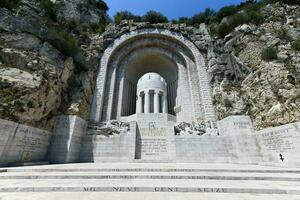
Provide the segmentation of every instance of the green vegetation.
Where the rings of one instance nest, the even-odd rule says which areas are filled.
[[[297,39],[297,40],[292,43],[292,48],[297,51],[300,51],[300,38]]]
[[[102,0],[89,0],[89,4],[90,3],[95,6],[99,9],[105,11],[105,12],[109,10],[109,8],[106,3]]]
[[[135,15],[128,11],[120,11],[122,12],[117,12],[114,16],[114,22],[119,25],[122,20],[132,20],[136,22],[148,22],[153,24],[156,23],[166,23],[168,22],[168,18],[160,13],[155,11],[148,11],[145,15],[141,16],[143,17]]]
[[[70,44],[74,46],[78,46],[78,42],[77,42],[76,38],[67,32],[63,31],[60,31],[58,34],[59,36]]]
[[[75,65],[78,70],[83,71],[87,69],[87,64],[85,59],[83,55],[76,39],[74,36],[65,31],[62,31],[58,33],[53,29],[49,29],[49,31],[42,37],[57,49],[63,54],[66,56],[71,57],[73,58]]]
[[[91,25],[91,27],[94,33],[102,34],[105,30],[105,25],[95,23]]]
[[[160,13],[155,11],[150,10],[152,11],[148,11],[142,18],[142,21],[152,23],[150,24],[159,23],[166,23],[168,22],[168,18]]]
[[[18,7],[20,5],[21,1],[22,0],[1,0],[0,3],[0,7],[2,8],[6,8],[10,10],[11,10]]]
[[[263,49],[263,50],[261,54],[261,58],[266,61],[270,61],[274,60],[278,58],[277,56],[278,50],[276,48],[272,47],[270,47]]]
[[[300,5],[300,0],[263,0],[264,3],[267,4],[280,2],[281,3],[292,5]]]
[[[123,20],[132,20],[136,22],[138,22],[142,21],[142,17],[135,15],[132,13],[128,11],[120,11],[122,12],[117,12],[114,16],[114,22],[117,24],[121,24],[119,23]]]
[[[260,24],[263,20],[263,16],[257,12],[253,11],[249,11],[247,12],[239,13],[229,16],[225,22],[221,22],[218,26],[217,28],[217,32],[219,36],[224,38],[227,34],[231,33],[234,29],[235,28],[240,25],[245,24],[251,23],[256,24]]]
[[[52,1],[48,0],[40,0],[40,3],[41,5],[44,9],[47,16],[54,21],[58,20],[57,19],[56,16],[56,12],[55,5]]]
[[[279,39],[287,41],[291,41],[292,39],[292,38],[289,34],[287,30],[283,28],[279,29],[276,29],[275,32],[276,34]]]
[[[215,11],[209,8],[208,8],[203,12],[199,12],[201,13],[196,14],[190,18],[185,17],[181,17],[177,20],[174,20],[173,23],[186,23],[187,25],[196,26],[202,23],[204,23],[208,24],[210,20],[211,17],[215,15]]]

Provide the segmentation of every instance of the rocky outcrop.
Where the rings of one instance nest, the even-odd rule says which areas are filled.
[[[62,114],[73,114],[81,117],[87,119],[91,102],[92,93],[99,60],[100,45],[99,38],[99,34],[93,32],[89,26],[93,26],[106,23],[99,20],[106,13],[87,1],[56,1],[54,5],[58,8],[57,13],[57,22],[50,19],[44,7],[37,1],[22,0],[21,5],[12,11],[4,8],[0,8],[0,100],[0,118],[14,121],[46,129],[51,129],[52,121],[54,116]],[[71,17],[66,11],[73,12],[80,17],[77,25],[82,22],[87,28],[87,32],[75,32],[76,27],[69,27],[66,25],[70,23]],[[64,35],[76,40],[78,44],[74,45]],[[74,9],[69,9],[69,5],[75,5]],[[85,64],[84,68],[80,67],[81,62]],[[84,57],[84,62],[79,60]],[[79,52],[73,53],[74,49]]]
[[[261,12],[265,18],[264,23],[258,26],[252,25],[243,25],[238,27],[230,34],[226,36],[224,40],[219,39],[213,40],[213,47],[209,55],[211,58],[209,64],[209,71],[212,77],[214,103],[216,107],[216,112],[219,119],[223,118],[230,115],[241,114],[246,114],[250,115],[257,129],[299,121],[300,117],[300,52],[291,48],[291,43],[300,37],[300,6],[293,6],[274,4],[262,8]],[[272,47],[278,49],[278,59],[269,62],[262,60],[261,56],[262,50],[267,47]]]
[[[39,1],[22,0],[21,6],[12,11],[0,7],[0,118],[11,120],[43,128],[47,128],[54,116],[64,114],[77,115],[84,119],[88,118],[91,101],[100,58],[103,52],[113,41],[124,33],[139,29],[151,28],[164,29],[180,33],[194,43],[203,55],[206,61],[212,87],[214,105],[218,119],[222,119],[230,115],[250,115],[257,129],[270,126],[276,126],[300,120],[300,89],[299,84],[300,74],[300,52],[293,49],[290,44],[300,37],[300,7],[276,4],[265,6],[260,11],[264,17],[264,22],[260,25],[247,24],[238,27],[223,39],[211,36],[204,24],[196,28],[183,24],[163,23],[165,24],[136,23],[132,21],[122,21],[119,25],[109,24],[102,36],[95,32],[99,23],[103,26],[106,17],[106,13],[93,4],[91,0],[53,0],[56,10],[56,22],[50,19],[45,9],[40,5]],[[262,50],[267,47],[274,47],[278,49],[278,59],[268,62],[261,59]]]

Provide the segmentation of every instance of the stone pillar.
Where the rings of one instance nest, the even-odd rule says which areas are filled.
[[[146,113],[150,113],[150,95],[149,90],[145,90],[145,106],[144,104],[145,108],[144,106],[144,112]]]
[[[143,107],[142,102],[142,98],[140,93],[137,94],[136,109],[136,113],[142,113],[142,105]]]
[[[168,108],[167,95],[166,93],[163,93],[163,113],[168,113]]]
[[[160,108],[159,110],[160,107],[159,96],[159,91],[157,90],[155,90],[154,97],[154,113],[159,113]]]

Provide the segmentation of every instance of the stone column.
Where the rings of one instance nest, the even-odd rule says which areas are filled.
[[[140,93],[137,94],[136,109],[136,113],[141,113],[142,111],[142,98]]]
[[[160,107],[159,96],[159,91],[157,90],[155,90],[154,97],[154,113],[159,113],[160,108],[159,110]]]
[[[144,107],[145,105],[144,109],[145,113],[150,113],[150,97],[149,90],[146,90],[145,93],[145,103]]]
[[[163,93],[163,113],[168,113],[168,108],[167,95],[166,93]]]

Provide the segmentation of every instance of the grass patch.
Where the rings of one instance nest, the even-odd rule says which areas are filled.
[[[66,31],[62,31],[58,33],[59,36],[70,44],[74,46],[78,46],[78,43],[76,38],[67,32]]]
[[[297,40],[292,43],[292,48],[297,51],[300,51],[300,38],[297,39]]]
[[[100,24],[94,23],[95,24],[91,24],[91,29],[92,29],[94,33],[102,34],[105,30],[105,26]]]
[[[282,28],[283,29],[279,29],[275,30],[275,33],[279,39],[287,41],[291,41],[292,39],[292,37],[291,37],[286,29]]]
[[[57,21],[56,12],[55,5],[52,1],[48,0],[40,0],[40,3],[41,5],[44,9],[47,16],[54,21]]]
[[[263,49],[263,50],[261,54],[261,58],[266,61],[270,61],[274,60],[278,58],[277,53],[278,55],[278,50],[276,48],[272,47],[270,47]]]
[[[18,7],[21,3],[21,0],[0,0],[0,7],[2,8],[6,8],[10,10],[14,10],[13,9]]]

